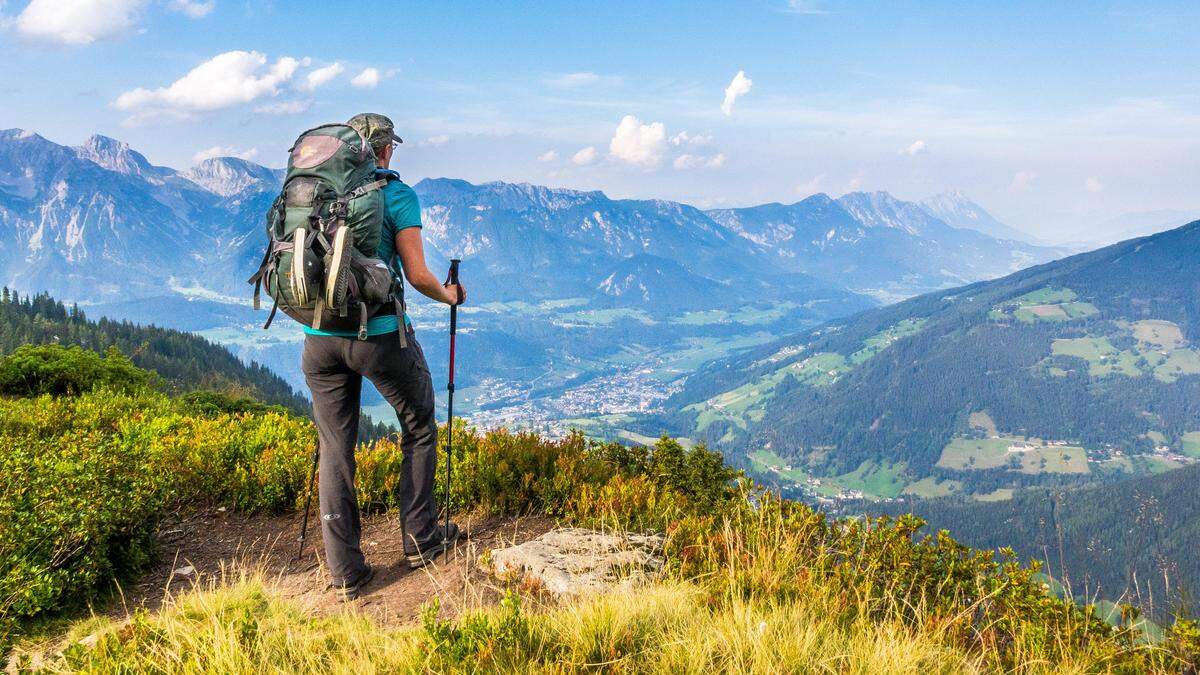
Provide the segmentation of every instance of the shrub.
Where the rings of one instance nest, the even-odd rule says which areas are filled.
[[[316,438],[310,422],[273,408],[251,406],[220,394],[189,395],[176,399],[143,388],[132,393],[102,387],[77,396],[0,399],[0,524],[0,613],[9,619],[32,616],[86,599],[112,577],[138,569],[151,555],[152,534],[159,516],[177,505],[192,503],[223,504],[244,511],[283,512],[300,506]],[[454,507],[498,514],[541,513],[587,523],[605,522],[659,529],[693,502],[707,506],[734,495],[727,485],[734,472],[714,470],[714,454],[702,449],[686,451],[667,439],[650,449],[596,443],[576,434],[555,442],[533,434],[498,431],[483,433],[458,425],[455,430]],[[367,509],[396,507],[403,451],[393,437],[359,447],[357,484],[360,503]]]
[[[66,347],[58,345],[23,345],[7,356],[0,357],[0,394],[34,396],[43,394],[62,395],[76,395],[100,387],[123,391],[131,391],[145,387],[154,380],[153,374],[138,368],[116,348],[110,348],[103,357],[93,351],[76,346]]]

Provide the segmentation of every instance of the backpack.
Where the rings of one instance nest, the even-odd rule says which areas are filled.
[[[268,329],[280,308],[288,317],[316,329],[357,331],[359,340],[367,339],[367,320],[387,303],[393,303],[398,317],[404,317],[403,288],[393,275],[387,263],[377,257],[385,208],[381,189],[387,180],[375,178],[375,157],[366,139],[352,127],[342,124],[327,124],[305,131],[292,146],[283,188],[266,215],[267,247],[258,270],[247,282],[254,286],[254,309],[259,309],[262,289],[275,301],[263,328]]]

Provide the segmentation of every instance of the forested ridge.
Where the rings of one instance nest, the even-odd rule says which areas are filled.
[[[1200,586],[1200,502],[1195,493],[1200,481],[1200,466],[1190,466],[1161,475],[1127,479],[1116,489],[1109,484],[1070,489],[1033,489],[1016,493],[1011,501],[983,502],[959,498],[923,500],[872,507],[876,511],[897,514],[912,512],[928,521],[932,529],[946,529],[966,544],[982,548],[1012,547],[1022,558],[1043,560],[1047,572],[1069,585],[1074,594],[1083,598],[1121,598],[1152,610],[1160,620],[1182,603],[1195,602]]]
[[[45,294],[23,296],[6,288],[0,296],[0,353],[10,353],[24,344],[48,344],[75,345],[102,353],[112,346],[131,358],[135,365],[159,374],[169,390],[177,393],[198,390],[210,390],[257,399],[270,404],[281,405],[296,413],[307,415],[310,403],[281,378],[257,363],[245,364],[223,347],[198,336],[180,331],[100,318],[92,322],[77,305],[69,306]]]
[[[910,476],[949,475],[936,465],[948,441],[967,433],[969,413],[987,411],[1001,434],[1063,440],[1090,448],[1116,448],[1129,455],[1151,452],[1158,443],[1180,448],[1182,435],[1200,430],[1200,375],[1195,374],[1193,346],[1200,335],[1200,221],[1180,228],[1021,271],[1005,278],[918,297],[777,341],[738,359],[712,365],[689,379],[684,389],[666,404],[673,430],[716,442],[729,454],[767,447],[782,455],[805,459],[830,472],[848,472],[867,460],[903,463]],[[719,418],[697,434],[698,409],[735,388],[763,381],[788,368],[797,369],[816,354],[849,357],[871,340],[905,321],[921,321],[920,327],[824,382],[786,375],[764,395],[756,413],[740,419]],[[1136,340],[1137,322],[1162,324],[1179,333],[1179,344],[1171,348],[1190,360],[1182,370],[1165,356],[1170,349]],[[957,471],[955,478],[996,482],[988,471]],[[1070,352],[1071,348],[1093,345],[1102,350],[1091,362]],[[1012,476],[1028,483],[1029,476]]]

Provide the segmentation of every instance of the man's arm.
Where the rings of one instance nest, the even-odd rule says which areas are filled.
[[[396,249],[401,261],[405,277],[414,288],[428,298],[451,305],[460,304],[459,296],[461,288],[461,301],[465,302],[466,294],[462,286],[444,285],[428,268],[425,258],[420,227],[408,227],[397,232],[395,239]]]

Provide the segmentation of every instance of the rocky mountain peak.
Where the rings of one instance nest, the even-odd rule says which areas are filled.
[[[218,157],[205,160],[179,175],[195,183],[208,191],[223,197],[231,197],[249,193],[276,189],[282,177],[281,172],[244,160],[232,157]]]
[[[155,167],[141,154],[131,148],[129,144],[104,135],[93,135],[82,144],[74,149],[79,157],[93,162],[106,169],[124,174],[152,178],[159,178],[166,174],[170,174],[170,170]]]

